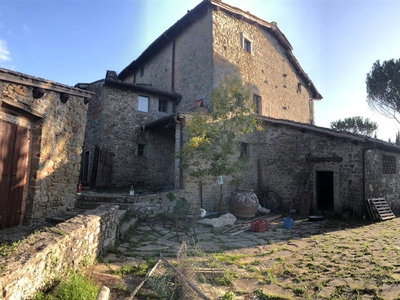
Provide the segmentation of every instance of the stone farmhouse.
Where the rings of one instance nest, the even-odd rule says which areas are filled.
[[[73,206],[76,200],[76,188],[79,178],[80,163],[86,123],[86,116],[87,104],[93,94],[89,92],[50,81],[5,69],[0,69],[0,203],[0,229],[16,226],[23,222],[31,223]]]
[[[212,89],[226,76],[238,77],[252,90],[260,115],[314,124],[313,101],[322,98],[292,53],[292,46],[275,23],[268,23],[248,13],[219,1],[208,1],[203,1],[167,30],[157,39],[133,62],[117,75],[111,71],[107,72],[105,79],[91,84],[80,84],[76,86],[95,92],[96,96],[89,106],[88,117],[88,126],[85,141],[85,156],[87,162],[83,172],[83,182],[89,182],[91,167],[91,156],[96,145],[110,149],[114,153],[112,185],[120,185],[143,182],[147,184],[169,186],[177,188],[183,188],[183,179],[174,154],[178,149],[181,142],[181,114],[197,108],[207,108],[209,95]]]
[[[281,206],[286,210],[299,208],[302,193],[309,193],[311,199],[310,210],[338,213],[349,210],[358,215],[364,214],[364,198],[378,196],[387,197],[390,203],[397,207],[399,186],[399,148],[387,143],[365,137],[314,126],[314,101],[323,99],[320,94],[293,54],[291,45],[275,22],[268,22],[240,9],[216,0],[204,0],[155,40],[142,54],[119,73],[108,70],[104,79],[91,83],[80,83],[75,86],[96,94],[89,104],[81,176],[83,183],[102,186],[104,182],[98,182],[99,177],[98,166],[100,159],[94,157],[96,149],[106,149],[112,153],[111,162],[112,174],[107,180],[109,184],[117,186],[140,186],[169,189],[184,189],[188,199],[197,205],[201,204],[208,210],[216,210],[219,188],[216,178],[205,178],[200,181],[191,177],[180,168],[176,154],[184,142],[184,124],[187,115],[200,110],[207,111],[209,96],[213,88],[225,77],[237,77],[252,91],[257,114],[263,121],[264,131],[243,137],[242,145],[251,159],[253,173],[243,174],[244,183],[238,187],[224,184],[224,198],[228,198],[231,191],[235,188],[248,188],[260,191],[270,188],[280,195]]]

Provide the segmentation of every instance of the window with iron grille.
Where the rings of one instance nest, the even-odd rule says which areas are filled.
[[[382,173],[385,174],[396,174],[396,158],[395,156],[387,155],[383,155],[382,160],[383,169]]]
[[[255,109],[255,114],[261,114],[261,96],[255,95],[253,95],[253,101]]]
[[[241,144],[241,150],[240,157],[243,158],[249,157],[249,144],[244,142],[243,142]]]
[[[164,99],[159,99],[159,106],[158,110],[161,112],[167,112],[168,105],[168,101]]]
[[[146,152],[146,149],[145,144],[138,144],[137,151],[137,155],[140,156],[145,156],[146,154],[145,150]]]
[[[246,51],[250,53],[251,53],[251,42],[249,40],[245,39],[244,38],[243,44],[245,52]]]

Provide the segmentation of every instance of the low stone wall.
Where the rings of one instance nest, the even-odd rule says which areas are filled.
[[[116,237],[118,206],[110,206],[102,205],[95,209],[82,214],[41,232],[33,234],[18,243],[17,247],[9,247],[5,250],[0,248],[0,299],[30,299],[37,291],[53,281],[56,277],[71,269],[76,269],[93,262],[103,249],[114,245]],[[10,255],[3,256],[5,251],[11,251]]]
[[[183,198],[192,204],[192,209],[200,206],[197,199],[194,198],[183,190],[173,190],[175,191],[164,192],[153,194],[141,195],[135,194],[134,196],[130,196],[127,194],[115,194],[105,193],[85,192],[78,196],[76,204],[76,207],[84,209],[94,208],[98,205],[106,203],[117,205],[122,209],[130,211],[138,220],[151,220],[157,218],[158,215],[170,209],[175,204],[174,200]]]

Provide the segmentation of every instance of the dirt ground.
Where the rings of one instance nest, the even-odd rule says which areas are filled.
[[[192,261],[190,267],[192,276],[197,268],[206,266],[210,269],[216,268],[212,279],[205,282],[194,282],[201,291],[211,299],[260,299],[400,299],[400,218],[383,222],[375,223],[361,221],[325,220],[321,222],[300,222],[295,223],[289,234],[281,230],[281,224],[276,225],[272,224],[267,233],[254,233],[259,241],[256,246],[244,247],[226,246],[223,251],[204,251],[201,264]],[[125,299],[144,278],[135,275],[134,271],[121,272],[126,265],[138,266],[144,262],[143,258],[130,257],[117,263],[99,263],[88,270],[88,274],[98,283],[110,287],[112,291],[110,299]],[[145,284],[136,299],[162,299],[151,293],[152,289]],[[172,256],[168,258],[178,269],[181,261]],[[194,299],[198,296],[192,296],[185,299]],[[117,256],[122,253],[112,253]]]

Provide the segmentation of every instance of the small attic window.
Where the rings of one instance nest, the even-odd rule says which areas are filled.
[[[249,40],[245,39],[244,40],[244,50],[250,53],[251,53],[251,42]]]
[[[297,86],[297,93],[301,93],[301,83],[298,83]]]
[[[253,49],[252,48],[252,45],[253,47],[251,39],[244,33],[241,33],[241,45],[242,49],[249,53],[252,53]]]

